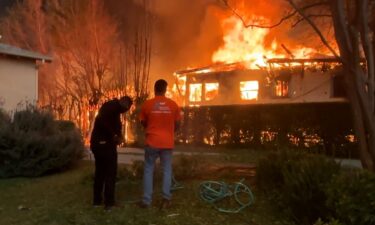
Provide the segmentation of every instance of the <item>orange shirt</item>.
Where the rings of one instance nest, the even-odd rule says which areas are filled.
[[[174,138],[175,122],[181,120],[181,116],[179,107],[174,101],[163,96],[157,96],[154,98],[146,101],[142,107],[140,115],[140,120],[146,122],[146,145],[156,148],[171,149],[174,147]]]

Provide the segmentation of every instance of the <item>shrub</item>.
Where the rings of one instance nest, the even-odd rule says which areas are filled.
[[[300,224],[313,224],[319,217],[326,218],[329,216],[329,211],[326,205],[326,196],[324,191],[334,175],[339,173],[340,169],[339,164],[323,156],[313,155],[304,153],[292,152],[282,152],[280,153],[271,153],[267,158],[260,160],[257,172],[257,181],[260,188],[265,191],[272,200],[276,202],[279,207],[284,210],[286,214],[295,220]]]
[[[309,156],[298,161],[289,164],[289,167],[284,167],[282,171],[285,182],[283,189],[283,198],[285,206],[290,208],[293,215],[297,220],[306,224],[310,224],[320,217],[325,218],[329,217],[330,213],[326,206],[326,196],[324,191],[334,175],[338,173],[340,169],[339,165],[333,161],[321,156]]]
[[[286,165],[295,161],[299,161],[304,155],[296,151],[282,151],[280,152],[272,152],[268,154],[264,157],[260,159],[257,168],[257,173],[256,178],[258,187],[266,192],[270,192],[279,190],[285,183],[284,178],[282,173],[283,169]]]
[[[375,174],[366,171],[359,170],[342,173],[336,177],[326,191],[328,198],[328,205],[335,213],[335,217],[347,225],[370,225],[375,224]]]
[[[39,176],[48,173],[64,169],[81,159],[84,148],[80,133],[71,122],[59,122],[55,121],[50,113],[38,110],[34,108],[28,108],[25,110],[16,112],[12,121],[9,120],[0,131],[0,177],[29,176]]]
[[[10,119],[8,115],[0,108],[0,128],[4,126],[9,123]]]

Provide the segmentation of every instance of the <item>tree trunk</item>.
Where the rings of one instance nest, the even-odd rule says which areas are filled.
[[[349,100],[352,108],[355,131],[359,146],[360,157],[363,167],[371,171],[375,171],[375,117],[373,109],[373,101],[374,97],[373,88],[373,71],[374,61],[372,48],[369,48],[368,38],[363,36],[370,35],[368,29],[368,23],[365,24],[363,13],[367,16],[369,8],[367,1],[360,1],[356,3],[356,14],[354,19],[348,19],[348,15],[345,14],[345,1],[335,0],[330,2],[336,39],[340,52],[340,56],[345,74],[346,88]],[[365,58],[367,65],[365,69],[361,64],[361,50],[365,50]]]
[[[353,118],[355,133],[357,138],[359,149],[361,162],[363,167],[372,171],[375,171],[374,164],[374,157],[370,154],[373,150],[375,146],[370,144],[369,142],[372,138],[369,138],[369,134],[366,128],[366,123],[364,117],[365,113],[362,111],[365,110],[361,106],[358,99],[360,97],[356,93],[356,88],[353,79],[355,75],[350,75],[352,76],[346,75],[346,82],[348,93],[348,95],[352,110],[353,114]],[[350,71],[349,67],[347,70],[345,71]],[[355,73],[353,70],[353,74]],[[371,135],[374,136],[374,134]]]

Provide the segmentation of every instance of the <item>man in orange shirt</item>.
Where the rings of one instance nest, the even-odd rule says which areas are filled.
[[[174,147],[174,131],[178,128],[181,117],[180,110],[177,104],[172,100],[166,97],[167,83],[165,80],[161,79],[156,81],[154,87],[155,97],[145,102],[141,109],[140,120],[145,129],[146,139],[144,163],[144,174],[143,178],[144,192],[142,202],[140,203],[140,207],[145,208],[149,207],[152,201],[153,185],[153,176],[155,161],[159,156],[163,172],[162,193],[163,199],[161,207],[166,208],[170,206],[171,200],[172,161],[172,150]]]

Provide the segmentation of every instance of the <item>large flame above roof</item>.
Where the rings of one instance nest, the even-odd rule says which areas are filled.
[[[241,20],[237,16],[232,16],[223,20],[222,21],[222,27],[224,31],[223,44],[213,55],[211,60],[215,63],[223,63],[246,62],[246,67],[252,69],[265,66],[266,64],[266,58],[288,58],[292,57],[299,58],[309,58],[314,51],[313,49],[294,45],[290,52],[285,48],[285,54],[281,53],[277,53],[277,49],[281,52],[279,44],[276,39],[272,41],[271,45],[267,46],[265,42],[266,37],[270,30],[264,28],[250,27],[246,28]],[[267,18],[257,18],[253,21],[266,21],[267,24]]]

